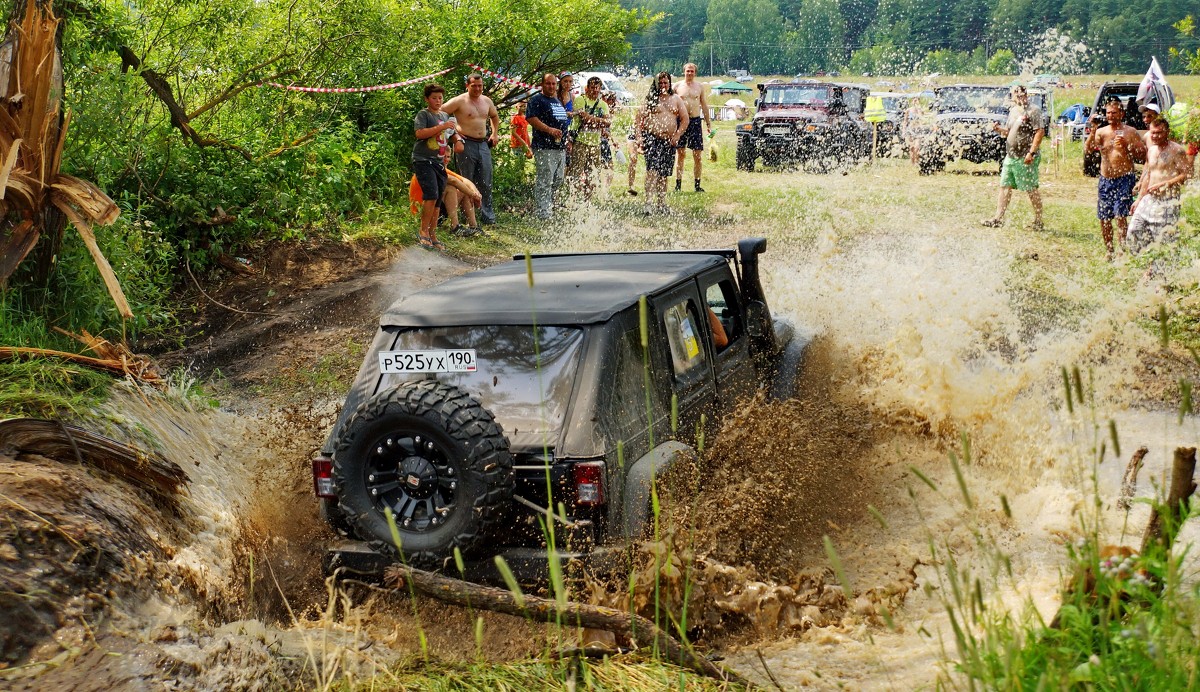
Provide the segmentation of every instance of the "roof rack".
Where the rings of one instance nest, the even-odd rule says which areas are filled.
[[[718,255],[728,259],[737,257],[737,249],[718,248],[720,249],[658,250],[632,251],[597,252],[574,252],[552,253],[538,253],[529,255],[530,259],[558,257],[595,256],[614,255],[641,255],[674,254]],[[522,254],[517,254],[512,256],[514,261],[520,261],[525,259],[526,255]]]

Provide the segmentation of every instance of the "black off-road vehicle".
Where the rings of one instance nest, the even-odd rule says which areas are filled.
[[[1005,138],[993,130],[993,124],[1005,125],[1012,105],[1009,95],[1009,87],[985,85],[956,85],[934,89],[933,109],[935,114],[933,129],[920,143],[919,171],[923,174],[930,174],[944,169],[947,163],[960,159],[976,163],[994,162],[998,164],[1004,160],[1006,145]],[[1040,89],[1028,89],[1030,104],[1043,111],[1044,121],[1048,124],[1048,94]]]
[[[650,484],[691,448],[702,420],[711,425],[738,402],[767,387],[774,398],[791,397],[809,339],[795,332],[789,323],[771,317],[759,280],[757,256],[766,249],[764,239],[747,239],[732,250],[547,255],[514,261],[471,273],[401,299],[388,309],[327,442],[313,462],[314,485],[327,522],[350,540],[330,550],[325,567],[376,573],[398,556],[388,516],[393,516],[406,562],[436,569],[451,563],[456,548],[484,579],[495,555],[501,555],[519,576],[538,578],[548,562],[546,522],[553,522],[560,560],[585,559],[599,566],[645,534],[650,522]],[[672,401],[676,402],[678,435],[672,435]]]
[[[1138,130],[1146,130],[1147,126],[1136,102],[1140,82],[1105,82],[1098,91],[1085,132],[1085,138],[1093,130],[1107,125],[1106,110],[1109,101],[1118,101],[1123,108],[1125,124]],[[1100,152],[1085,150],[1082,164],[1084,176],[1095,177],[1100,175],[1101,159]]]
[[[810,165],[821,170],[860,161],[870,155],[871,129],[863,116],[868,88],[863,86],[810,81],[760,84],[755,114],[751,121],[737,126],[736,166],[739,170],[753,171],[759,157],[768,165],[780,165],[796,162]]]

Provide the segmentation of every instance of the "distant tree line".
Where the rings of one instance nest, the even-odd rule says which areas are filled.
[[[621,0],[624,6],[659,14],[661,19],[630,39],[633,47],[629,63],[645,71],[669,70],[677,73],[681,64],[695,61],[703,72],[722,73],[730,69],[746,69],[756,74],[789,74],[846,69],[857,73],[900,74],[937,72],[963,74],[1035,72],[1082,73],[1134,73],[1144,71],[1151,56],[1157,56],[1168,70],[1186,68],[1186,61],[1177,57],[1180,51],[1196,52],[1200,39],[1172,27],[1189,16],[1200,17],[1200,0]]]

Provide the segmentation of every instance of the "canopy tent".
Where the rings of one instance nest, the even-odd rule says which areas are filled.
[[[725,102],[724,106],[746,108],[746,103],[739,99],[734,98],[729,100]]]
[[[714,91],[719,94],[724,93],[740,93],[754,91],[751,87],[746,86],[736,81],[729,81],[714,87]]]

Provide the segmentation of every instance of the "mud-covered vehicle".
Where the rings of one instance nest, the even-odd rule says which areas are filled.
[[[759,84],[755,115],[751,121],[737,126],[736,166],[739,170],[753,171],[760,157],[767,166],[794,163],[807,164],[822,170],[860,161],[870,155],[871,128],[864,118],[865,102],[870,90],[865,86],[808,81],[800,82]]]
[[[947,163],[958,160],[965,160],[974,163],[1003,162],[1006,146],[1005,138],[992,128],[997,124],[1004,126],[1013,103],[1009,97],[1009,87],[989,85],[955,85],[935,89],[933,102],[934,120],[932,131],[920,141],[919,171],[923,174],[930,174],[944,169]],[[1044,115],[1048,115],[1048,94],[1041,89],[1028,89],[1030,104],[1042,110]]]
[[[650,485],[692,448],[702,420],[711,426],[737,403],[765,387],[775,399],[792,396],[809,339],[771,315],[758,278],[758,258],[767,241],[749,238],[731,250],[545,255],[532,258],[528,271],[523,258],[464,275],[400,299],[387,310],[328,440],[312,463],[315,491],[328,524],[349,539],[328,551],[325,568],[375,573],[398,557],[392,521],[406,562],[433,569],[453,565],[457,549],[478,578],[487,578],[499,554],[520,577],[535,579],[546,571],[548,527],[552,523],[559,558],[607,567],[650,527]]]

